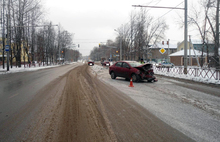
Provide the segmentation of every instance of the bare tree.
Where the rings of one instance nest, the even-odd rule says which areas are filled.
[[[219,11],[218,6],[219,8],[219,0],[201,0],[200,2],[199,0],[199,5],[198,7],[194,6],[192,6],[192,10],[189,16],[187,17],[189,17],[188,22],[189,20],[189,25],[194,26],[195,26],[199,33],[202,43],[203,43],[202,52],[201,66],[203,66],[204,61],[203,58],[203,52],[205,52],[205,48],[204,48],[206,45],[206,49],[208,61],[209,63],[209,43],[208,41],[215,43],[214,52],[214,57],[211,56],[211,58],[215,63],[215,65],[216,69],[219,65],[218,56],[219,38],[219,34],[215,34],[220,32],[218,32],[219,26],[219,17],[218,15]]]
[[[27,38],[30,36],[28,36],[30,29],[25,27],[27,27],[32,23],[32,25],[34,20],[35,22],[39,19],[42,14],[41,10],[40,12],[41,7],[40,2],[39,0],[15,0],[17,1],[12,1],[11,7],[12,13],[13,29],[14,33],[13,37],[15,42],[16,47],[14,48],[14,52],[16,59],[16,63],[17,61],[19,68],[21,65],[21,48],[22,40],[26,42],[30,39]],[[26,53],[28,54],[27,50]],[[31,21],[32,19],[32,22],[29,22]],[[32,27],[34,27],[33,24]],[[32,36],[33,38],[33,33]],[[25,45],[28,46],[30,45]]]
[[[161,20],[157,19],[156,21],[154,17],[152,17],[143,7],[139,12],[132,15],[131,14],[130,28],[129,32],[130,32],[129,36],[130,38],[129,43],[131,50],[129,50],[129,52],[132,51],[134,54],[134,56],[139,56],[138,57],[139,60],[141,58],[145,58],[145,59],[149,58],[147,56],[150,49],[149,50],[149,46],[157,43],[162,39],[164,38],[164,34],[168,27],[163,19]],[[135,57],[133,58],[136,59],[138,59],[137,58]]]

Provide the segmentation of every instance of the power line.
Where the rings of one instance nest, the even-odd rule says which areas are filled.
[[[184,8],[172,7],[168,7],[154,6],[149,6],[135,5],[131,5],[134,7],[144,7],[155,8],[159,8],[172,9],[179,9],[184,10]]]
[[[183,3],[182,1],[180,4],[179,4],[175,7],[174,7],[166,13],[161,16],[152,22],[153,23],[159,19],[163,17],[169,13],[173,10],[177,8],[177,7]],[[179,8],[177,9],[181,9],[183,8]]]

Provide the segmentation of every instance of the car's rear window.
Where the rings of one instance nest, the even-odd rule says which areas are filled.
[[[141,63],[137,62],[130,62],[132,63],[128,63],[133,67],[136,67],[142,65]]]

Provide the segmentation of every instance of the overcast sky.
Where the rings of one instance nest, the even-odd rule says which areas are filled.
[[[80,44],[79,52],[84,56],[89,55],[91,50],[101,42],[105,42],[109,39],[114,41],[118,33],[113,30],[121,26],[123,24],[129,22],[130,13],[134,10],[139,10],[140,8],[131,7],[134,5],[144,5],[174,7],[184,7],[184,0],[155,0],[150,4],[148,3],[154,0],[90,0],[44,0],[44,6],[47,11],[46,17],[48,21],[52,21],[54,25],[60,23],[63,28],[74,35],[73,43]],[[170,43],[175,45],[179,42],[183,41],[184,37],[184,28],[180,29],[180,25],[176,24],[179,19],[179,15],[184,16],[184,10],[172,10],[170,13],[170,9],[150,9],[151,15],[157,18],[163,16],[169,26],[169,29],[166,34],[165,40],[170,39]],[[168,12],[169,13],[164,16],[163,15]]]

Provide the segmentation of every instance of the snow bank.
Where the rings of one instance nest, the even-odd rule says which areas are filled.
[[[10,66],[9,71],[7,71],[7,67],[6,66],[4,70],[1,65],[0,70],[0,74],[6,74],[20,72],[30,71],[34,71],[47,68],[51,68],[60,66],[62,65],[53,65],[45,66],[47,65],[43,66],[38,67],[40,66],[34,66],[28,67],[26,64],[25,68],[23,64],[22,67],[19,68],[14,66],[11,68]],[[67,63],[69,64],[73,64],[76,62],[71,62],[73,63]]]

